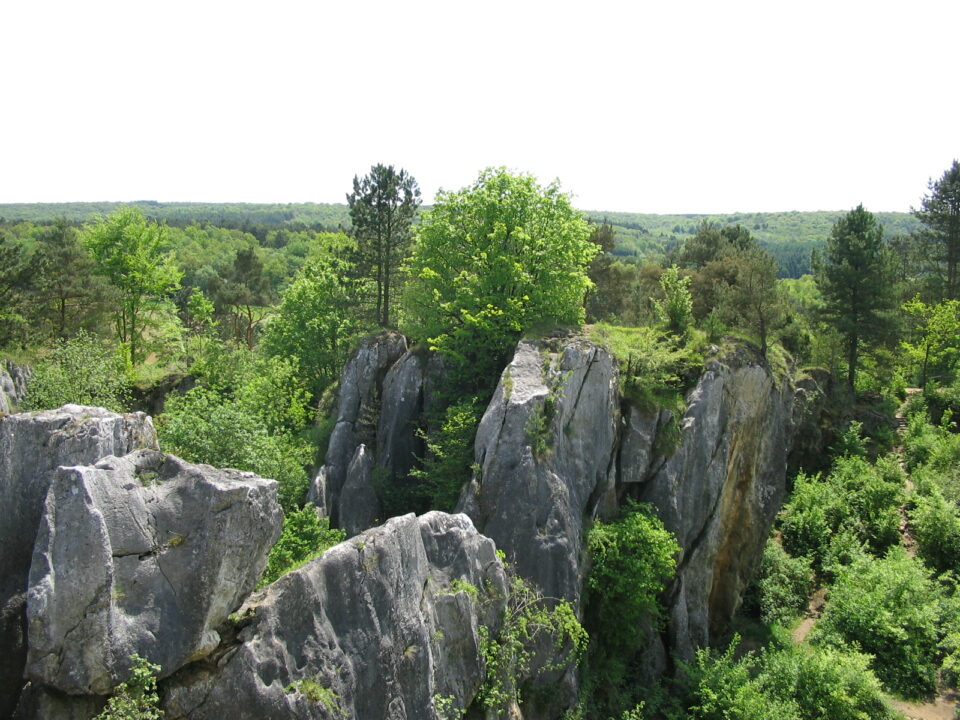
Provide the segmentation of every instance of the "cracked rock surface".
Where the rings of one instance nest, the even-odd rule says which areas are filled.
[[[418,518],[411,514],[394,518],[335,547],[253,596],[244,607],[243,627],[233,645],[207,661],[191,665],[170,680],[164,700],[166,719],[217,720],[260,720],[266,718],[389,720],[433,718],[435,696],[450,697],[458,708],[468,707],[482,681],[479,624],[487,624],[495,633],[501,621],[507,589],[505,571],[491,540],[479,534],[466,516],[432,512]]]
[[[0,717],[11,716],[19,695],[26,656],[26,622],[25,597],[35,538],[48,489],[58,466],[90,464],[107,455],[124,455],[137,448],[157,448],[156,434],[150,418],[142,413],[119,414],[95,407],[66,405],[58,409],[10,415],[0,418],[0,571]]]
[[[139,450],[123,457],[106,457],[93,466],[63,467],[56,472],[44,504],[31,567],[27,599],[28,651],[26,674],[31,681],[72,695],[105,694],[129,675],[130,657],[136,653],[161,666],[161,677],[214,650],[221,643],[217,630],[252,590],[265,565],[268,550],[279,535],[282,519],[275,482],[244,472],[194,465],[155,450]]]

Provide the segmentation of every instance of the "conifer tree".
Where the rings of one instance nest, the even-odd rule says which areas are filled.
[[[823,317],[833,324],[843,339],[847,356],[847,381],[850,388],[854,389],[857,367],[861,348],[882,338],[887,331],[888,319],[884,314],[895,306],[892,257],[883,240],[883,230],[874,215],[860,205],[834,224],[822,255],[814,251],[812,259],[815,280],[824,300]]]
[[[940,179],[929,183],[930,194],[924,197],[919,210],[913,210],[913,214],[926,226],[926,235],[938,250],[937,258],[946,268],[944,295],[949,299],[960,299],[960,162],[954,160],[951,166]]]

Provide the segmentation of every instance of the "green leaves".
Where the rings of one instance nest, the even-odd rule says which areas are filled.
[[[580,323],[583,318],[583,298],[590,284],[585,268],[598,249],[590,240],[590,227],[556,183],[542,188],[531,175],[513,175],[503,168],[485,170],[473,186],[456,192],[439,193],[435,207],[424,215],[407,268],[410,278],[404,300],[407,332],[447,355],[475,376],[496,376],[505,353],[515,343],[520,331],[536,322]]]

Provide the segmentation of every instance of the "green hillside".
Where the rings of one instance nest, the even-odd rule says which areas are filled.
[[[797,277],[809,271],[810,250],[823,245],[833,224],[843,211],[748,213],[707,215],[699,214],[666,215],[600,211],[584,211],[596,223],[606,221],[614,226],[617,245],[615,254],[639,259],[659,256],[695,233],[698,225],[705,221],[722,225],[742,224],[778,259],[782,277]],[[0,222],[47,222],[59,217],[75,222],[87,221],[98,215],[109,213],[124,205],[135,205],[149,218],[177,225],[204,223],[230,228],[307,228],[332,230],[350,225],[346,204],[300,203],[276,204],[239,203],[164,203],[153,201],[132,202],[0,204]],[[882,213],[876,213],[888,236],[915,232],[920,225],[910,213]]]

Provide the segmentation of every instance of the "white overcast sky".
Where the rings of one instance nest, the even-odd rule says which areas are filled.
[[[582,209],[667,213],[848,209],[861,202],[870,210],[907,211],[960,152],[960,0],[691,2],[525,1],[296,2],[292,1],[3,0],[0,4],[0,202],[124,200],[274,202],[343,202],[353,177],[378,162],[404,167],[417,178],[428,203],[438,188],[456,189],[471,183],[483,167],[503,165],[561,183]]]

